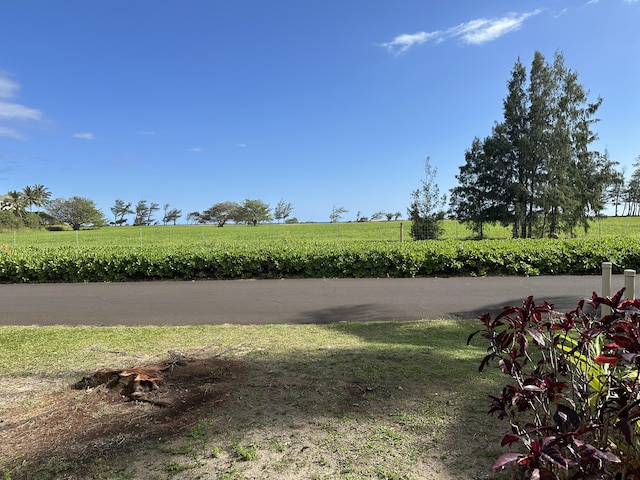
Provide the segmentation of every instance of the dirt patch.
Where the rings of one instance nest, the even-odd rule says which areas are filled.
[[[129,444],[176,433],[196,423],[204,412],[224,408],[225,400],[238,386],[245,367],[243,361],[218,358],[174,358],[162,363],[122,370],[101,370],[71,386],[64,388],[54,382],[36,383],[17,380],[21,384],[7,387],[12,393],[11,397],[3,396],[4,400],[0,406],[0,466],[11,472],[11,479],[34,478],[38,469],[43,469],[54,476],[56,465],[63,465],[72,457],[76,469],[81,471],[84,465],[89,465],[95,457],[108,455],[110,450],[125,448]],[[28,468],[19,468],[28,463]]]

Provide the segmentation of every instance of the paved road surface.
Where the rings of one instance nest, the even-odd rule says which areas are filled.
[[[0,285],[0,325],[191,325],[198,324],[329,323],[341,321],[406,320],[448,318],[473,318],[485,312],[497,313],[506,305],[518,305],[530,294],[538,301],[547,300],[562,311],[574,309],[579,299],[601,290],[601,276],[544,276],[537,277],[424,278],[402,279],[302,279],[115,283]],[[624,285],[624,277],[613,275],[612,290],[616,291]]]

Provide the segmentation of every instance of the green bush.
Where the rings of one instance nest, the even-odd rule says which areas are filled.
[[[219,243],[207,245],[128,247],[107,246],[101,247],[57,247],[45,248],[4,246],[0,251],[0,282],[10,283],[31,282],[93,282],[160,279],[164,280],[262,278],[381,277],[522,275],[599,274],[602,261],[611,261],[619,274],[623,268],[640,268],[640,241],[631,239],[603,239],[599,240],[516,240],[471,242],[457,241],[438,241],[395,243],[344,242],[308,243],[277,242],[270,244]]]

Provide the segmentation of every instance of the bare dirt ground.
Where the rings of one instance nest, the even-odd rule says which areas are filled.
[[[80,380],[75,386],[60,380],[3,379],[0,383],[0,471],[6,480],[37,479],[133,479],[148,480],[171,479],[346,479],[369,478],[394,479],[487,479],[493,452],[487,453],[487,444],[496,444],[499,432],[476,424],[473,429],[455,427],[469,410],[445,385],[427,385],[377,381],[373,376],[336,377],[330,363],[301,370],[273,363],[263,364],[236,356],[230,359],[214,355],[173,358],[137,372],[136,376],[98,373]],[[156,385],[145,384],[145,375],[155,380]],[[121,379],[139,379],[135,385]]]
[[[107,457],[146,440],[178,434],[201,419],[203,408],[224,409],[224,401],[238,386],[245,367],[242,361],[227,360],[215,358],[189,359],[175,364],[169,363],[170,371],[165,371],[155,390],[143,387],[138,391],[126,392],[106,382],[86,386],[82,380],[76,385],[65,386],[56,381],[38,382],[27,379],[17,379],[9,385],[0,386],[0,465],[7,467],[11,479],[56,478],[60,469],[60,478],[92,478],[91,467],[97,458]],[[68,471],[69,462],[73,462],[73,474]]]

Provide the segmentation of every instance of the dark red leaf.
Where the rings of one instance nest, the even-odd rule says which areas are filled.
[[[481,332],[481,330],[478,330],[472,333],[468,336],[466,345],[469,346],[472,339],[475,335]]]
[[[594,362],[600,364],[609,364],[616,365],[619,361],[619,357],[616,355],[612,355],[600,354],[595,358]]]
[[[557,410],[553,417],[554,421],[560,426],[562,427],[563,431],[574,430],[578,429],[580,426],[580,417],[574,409],[566,405],[562,404],[558,404]]]
[[[511,444],[520,440],[521,440],[521,436],[513,434],[508,434],[503,437],[503,438],[501,442],[501,446],[503,447],[507,445],[511,445]]]
[[[486,355],[481,362],[480,366],[479,367],[479,371],[481,374],[486,367],[488,363],[495,355],[496,354],[491,353],[487,355]]]
[[[545,446],[542,451],[542,454],[546,459],[562,468],[567,469],[569,465],[569,462],[562,454],[557,448],[550,446]]]

